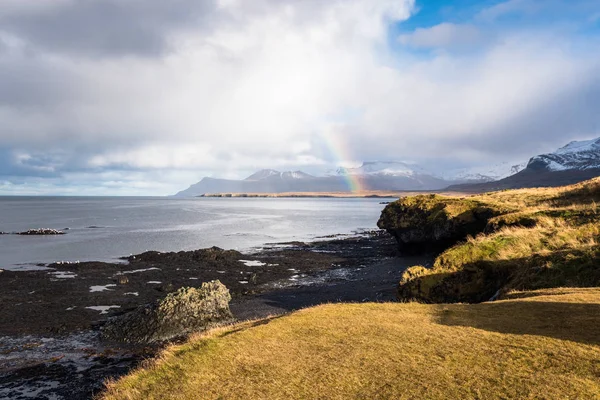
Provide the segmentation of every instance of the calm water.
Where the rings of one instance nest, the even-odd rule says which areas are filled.
[[[54,236],[34,236],[0,235],[0,268],[14,268],[18,265],[83,260],[113,261],[119,257],[143,252],[147,250],[170,251],[189,250],[213,246],[242,250],[260,246],[266,243],[296,240],[305,241],[326,235],[350,233],[359,230],[376,228],[376,223],[383,206],[378,199],[274,199],[208,198],[186,199],[158,198],[81,198],[0,197],[0,231],[11,232],[37,228],[69,229],[66,235]]]

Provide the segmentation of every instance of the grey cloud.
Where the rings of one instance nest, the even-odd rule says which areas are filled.
[[[0,177],[12,177],[14,182],[20,181],[27,177],[41,177],[45,178],[56,177],[61,174],[50,167],[53,163],[50,156],[43,156],[40,158],[36,158],[17,160],[14,150],[7,148],[0,148]]]
[[[573,140],[582,139],[600,136],[600,115],[598,109],[600,102],[600,67],[590,73],[590,78],[580,85],[569,90],[548,98],[546,102],[538,105],[534,108],[525,110],[518,116],[482,135],[465,136],[459,140],[454,141],[453,146],[466,147],[492,155],[497,154],[505,155],[514,154],[527,158],[542,152],[553,151]]]
[[[77,83],[79,76],[75,71],[51,65],[46,61],[34,55],[23,57],[3,57],[0,49],[0,105],[23,108],[37,107],[41,106],[48,107],[55,107],[71,99],[75,99],[80,95]]]
[[[133,0],[129,1],[109,0],[70,0],[58,2],[50,7],[46,5],[32,6],[23,9],[17,8],[11,12],[0,13],[0,29],[26,41],[34,47],[52,51],[93,56],[120,56],[125,55],[152,56],[164,52],[168,46],[169,35],[174,31],[190,26],[197,28],[210,21],[210,16],[215,10],[214,1],[206,0]]]
[[[368,160],[404,160],[416,162],[434,171],[459,165],[470,166],[481,164],[491,165],[506,161],[514,161],[525,162],[534,155],[555,150],[572,140],[587,139],[600,136],[600,115],[598,109],[600,102],[600,66],[596,66],[580,76],[568,78],[576,81],[565,89],[558,91],[548,90],[544,100],[524,105],[522,109],[508,115],[500,116],[497,123],[487,126],[472,126],[471,130],[452,135],[435,135],[419,126],[410,131],[403,127],[401,120],[393,123],[389,133],[382,137],[372,138],[369,126],[349,125],[340,130],[337,141],[344,142],[348,148],[353,150],[352,156],[355,161]],[[321,150],[325,156],[328,149],[321,146]],[[452,100],[458,102],[464,101],[458,96]],[[496,95],[490,91],[489,96]]]

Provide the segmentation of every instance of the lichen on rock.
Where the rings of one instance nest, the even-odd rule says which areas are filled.
[[[200,331],[231,321],[233,317],[229,308],[231,297],[228,290],[219,280],[204,282],[200,288],[185,287],[169,294],[164,298],[152,304],[141,306],[132,312],[109,320],[102,330],[102,337],[106,340],[131,343],[146,344],[164,341],[183,336],[193,332]]]

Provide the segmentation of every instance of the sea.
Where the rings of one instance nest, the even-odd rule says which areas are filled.
[[[0,197],[0,231],[10,233],[39,228],[50,228],[65,231],[65,235],[48,236],[0,235],[0,269],[13,270],[37,269],[42,265],[56,262],[99,261],[114,262],[125,256],[152,250],[161,252],[191,250],[215,246],[242,251],[258,250],[267,244],[297,241],[312,241],[333,235],[348,235],[376,229],[376,223],[384,206],[379,198],[181,198],[159,197],[16,197]]]

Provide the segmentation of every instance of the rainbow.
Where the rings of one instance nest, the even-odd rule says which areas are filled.
[[[326,132],[321,136],[323,136],[325,143],[336,160],[340,163],[346,162],[352,159],[351,153],[345,142],[338,136],[330,132]],[[343,177],[347,184],[350,191],[353,193],[364,191],[365,187],[360,176],[345,174]]]

